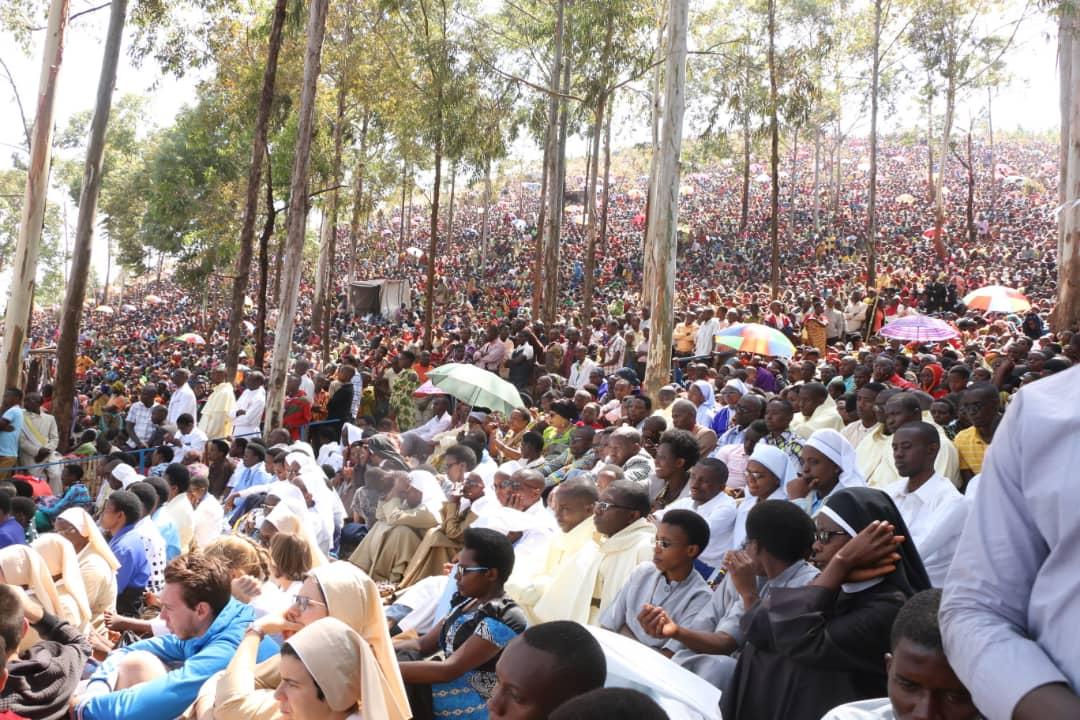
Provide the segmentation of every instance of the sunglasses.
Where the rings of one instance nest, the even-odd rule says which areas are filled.
[[[816,541],[822,544],[827,544],[833,536],[844,535],[848,535],[848,533],[844,531],[838,531],[818,530],[813,534]]]
[[[456,575],[459,577],[466,574],[480,573],[488,571],[491,568],[484,566],[473,566],[469,567],[459,566],[456,569]]]
[[[599,501],[594,504],[595,512],[603,513],[610,509],[614,508],[628,510],[634,510],[634,508],[604,501]]]

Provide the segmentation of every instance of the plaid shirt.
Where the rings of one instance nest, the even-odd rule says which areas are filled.
[[[147,443],[154,431],[154,426],[151,420],[153,406],[149,407],[140,402],[133,403],[129,410],[126,419],[133,432],[139,439],[142,443]]]

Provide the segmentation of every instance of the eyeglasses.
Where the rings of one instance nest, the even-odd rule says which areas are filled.
[[[309,597],[297,594],[293,596],[293,604],[302,612],[306,612],[312,603],[324,607],[329,607],[326,603],[314,599]]]
[[[475,566],[467,567],[458,565],[456,569],[456,576],[459,577],[466,574],[487,572],[490,568],[485,566]]]
[[[522,485],[521,481],[506,480],[495,484],[496,487],[500,489],[520,489]]]
[[[841,531],[816,530],[814,535],[816,541],[822,544],[827,544],[833,536],[842,535],[847,535],[848,533]]]
[[[599,501],[594,504],[595,512],[603,513],[610,509],[614,508],[626,510],[636,510],[633,508],[604,501]]]

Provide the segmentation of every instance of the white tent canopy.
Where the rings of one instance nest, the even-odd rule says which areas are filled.
[[[400,308],[411,308],[411,294],[409,283],[405,280],[391,279],[373,279],[375,280],[355,281],[351,282],[349,290],[349,308],[355,314],[374,313],[387,317],[396,313]]]

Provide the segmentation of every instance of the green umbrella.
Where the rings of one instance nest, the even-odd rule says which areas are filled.
[[[484,407],[507,415],[516,408],[524,407],[524,403],[515,387],[492,372],[471,364],[451,363],[434,368],[427,376],[433,385],[459,400],[475,407]]]

